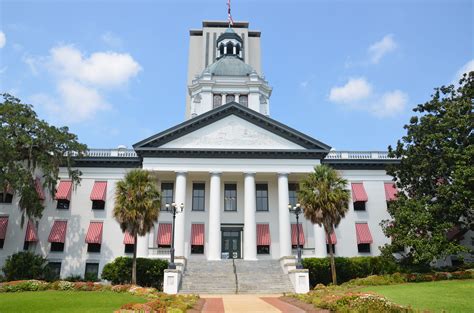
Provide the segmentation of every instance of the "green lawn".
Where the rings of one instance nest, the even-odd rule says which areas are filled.
[[[411,305],[413,308],[429,310],[433,312],[454,312],[458,313],[465,312],[474,312],[474,280],[453,280],[449,281],[444,281],[417,283],[410,283],[397,285],[377,286],[366,287],[361,290],[366,291],[372,291],[386,297],[396,303],[404,305]]]
[[[110,313],[120,308],[121,305],[132,302],[147,302],[147,300],[127,293],[119,293],[108,291],[98,292],[86,291],[43,291],[39,292],[28,292],[6,293],[0,293],[0,313],[15,312],[36,312],[92,312],[105,312]]]

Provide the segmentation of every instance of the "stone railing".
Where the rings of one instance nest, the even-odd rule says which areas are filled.
[[[87,152],[87,156],[90,157],[137,157],[137,155],[135,151],[131,149],[89,149]]]
[[[388,152],[384,151],[330,151],[326,157],[324,158],[327,159],[333,160],[342,159],[353,159],[353,160],[357,159],[361,160],[380,159],[395,159],[388,156]]]

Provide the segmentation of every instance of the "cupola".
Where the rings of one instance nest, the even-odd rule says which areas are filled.
[[[237,34],[235,32],[230,26],[226,31],[219,36],[217,40],[217,60],[224,56],[235,56],[239,58],[242,58],[243,41],[241,37]]]

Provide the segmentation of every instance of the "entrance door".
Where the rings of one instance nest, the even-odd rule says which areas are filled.
[[[241,231],[233,230],[223,230],[222,233],[222,257],[231,259],[234,258],[234,259],[241,258]]]

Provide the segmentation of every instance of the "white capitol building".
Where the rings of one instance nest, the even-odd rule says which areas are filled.
[[[17,197],[13,195],[10,203],[0,203],[0,267],[9,255],[22,250],[28,250],[45,256],[62,277],[100,272],[105,264],[120,256],[131,255],[133,239],[122,232],[113,215],[115,185],[131,168],[142,168],[156,173],[164,203],[184,203],[184,212],[177,215],[175,233],[175,254],[190,261],[219,260],[230,258],[249,260],[276,260],[296,254],[297,232],[295,216],[288,211],[288,203],[295,204],[298,182],[318,164],[327,164],[338,170],[350,183],[352,198],[347,214],[331,237],[336,256],[373,256],[379,254],[379,247],[389,242],[378,223],[389,218],[386,203],[394,198],[393,178],[386,174],[385,167],[396,160],[388,158],[385,151],[332,151],[330,146],[272,119],[270,102],[272,89],[261,71],[260,48],[260,31],[249,30],[247,22],[235,22],[231,29],[226,22],[203,21],[202,29],[191,30],[188,66],[188,90],[185,121],[133,145],[133,149],[91,149],[87,157],[76,164],[83,173],[81,184],[73,189],[64,168],[54,199],[38,186],[38,192],[44,197],[44,215],[38,223],[27,223],[21,228]],[[138,238],[138,257],[169,258],[172,214],[162,210],[158,222],[147,236]],[[321,228],[300,217],[300,242],[303,247],[303,257],[326,257],[328,240]]]

